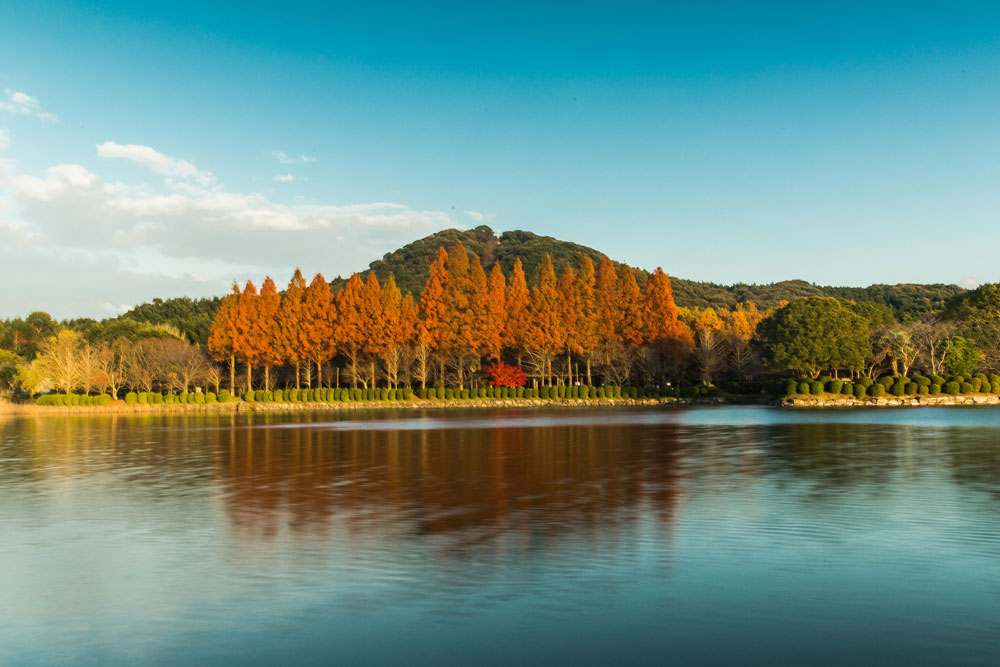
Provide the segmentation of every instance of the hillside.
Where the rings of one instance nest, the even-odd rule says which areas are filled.
[[[469,230],[448,229],[415,241],[372,262],[361,278],[372,270],[381,282],[393,274],[401,290],[418,295],[427,279],[429,267],[439,247],[461,241],[468,250],[478,256],[486,272],[497,261],[508,274],[518,256],[522,260],[529,285],[533,284],[543,257],[548,252],[558,273],[567,265],[575,268],[582,257],[589,256],[596,265],[604,255],[592,248],[525,231],[508,231],[498,236],[486,225]],[[909,284],[850,287],[819,286],[798,279],[763,285],[749,284],[724,285],[686,280],[671,276],[675,300],[679,306],[733,308],[740,302],[752,301],[763,307],[772,307],[782,302],[815,295],[825,295],[862,302],[872,302],[888,306],[900,320],[912,320],[925,313],[943,309],[950,298],[966,291],[955,285],[935,284],[925,285]],[[211,320],[221,298],[202,299],[174,298],[141,305],[120,317],[155,324],[172,324],[200,344],[206,341]],[[641,287],[649,274],[646,270],[632,268]],[[344,284],[345,279],[339,276],[330,283],[336,291]],[[614,262],[619,270],[626,265]]]

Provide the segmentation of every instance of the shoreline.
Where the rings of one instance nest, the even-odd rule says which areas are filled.
[[[695,399],[673,398],[649,398],[645,399],[485,399],[323,402],[273,403],[233,401],[227,403],[174,405],[135,405],[113,404],[105,406],[45,406],[0,402],[0,416],[126,415],[241,413],[274,412],[332,412],[349,410],[432,409],[460,408],[464,409],[572,407],[639,407],[702,404],[720,404],[730,402],[723,399],[703,398]]]

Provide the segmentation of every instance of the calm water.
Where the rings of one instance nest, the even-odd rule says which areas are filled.
[[[702,408],[365,413],[319,415],[80,417],[0,421],[0,664],[96,663],[618,664],[998,664],[1000,660],[1000,410],[955,408],[807,412],[762,408]]]

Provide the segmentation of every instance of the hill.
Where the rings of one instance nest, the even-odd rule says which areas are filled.
[[[588,256],[596,265],[605,255],[593,248],[525,231],[510,231],[497,235],[486,225],[469,230],[448,229],[412,242],[372,262],[361,278],[373,271],[381,282],[393,274],[401,291],[419,295],[428,276],[429,267],[439,247],[451,245],[459,241],[478,258],[487,272],[498,261],[505,273],[509,273],[516,258],[520,257],[529,285],[534,283],[542,259],[546,253],[552,257],[557,273],[568,265],[575,268],[582,257]],[[751,284],[723,285],[672,277],[675,300],[679,306],[734,308],[738,303],[752,301],[762,307],[773,307],[783,302],[816,295],[832,296],[862,302],[872,302],[888,306],[900,321],[916,319],[925,313],[942,310],[950,299],[964,293],[964,289],[956,285],[930,284],[873,285],[868,287],[819,286],[798,279],[763,285]],[[184,332],[192,340],[205,344],[210,324],[222,298],[209,299],[174,298],[140,305],[120,317],[153,324],[169,324]],[[635,274],[641,287],[649,275],[646,270],[629,267]],[[336,290],[343,286],[345,279],[338,276],[330,285]],[[618,271],[626,264],[615,262]]]

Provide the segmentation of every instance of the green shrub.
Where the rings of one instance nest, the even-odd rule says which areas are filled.
[[[929,386],[929,393],[932,395],[939,395],[942,391],[942,385],[935,383]]]
[[[159,405],[163,404],[163,395],[158,392],[153,392],[150,397],[150,403],[152,404]]]
[[[802,394],[810,394],[810,383],[807,381],[803,381],[798,384],[797,393]]]
[[[860,384],[854,384],[854,396],[858,398],[862,398],[866,396],[867,391],[866,387]]]
[[[920,386],[928,386],[928,387],[932,384],[931,379],[922,375],[918,375],[913,378],[916,383]]]
[[[205,399],[207,404],[214,404],[218,403],[217,395],[213,392],[208,392]]]
[[[461,390],[461,399],[466,400],[472,399],[471,398],[471,391],[468,389],[465,389]]]
[[[255,402],[255,396],[253,391],[246,391],[242,397],[244,401],[249,403],[251,402]]]
[[[968,394],[973,393],[973,385],[968,382],[960,382],[959,387],[960,393],[964,394]]]
[[[992,393],[993,389],[991,385],[987,380],[987,382],[983,382],[979,389],[980,393]]]
[[[886,392],[886,387],[883,383],[877,382],[868,388],[869,395],[877,398],[883,396]]]
[[[918,392],[916,392],[920,395],[928,395],[930,392],[930,386],[928,385],[919,385],[918,388]]]
[[[822,394],[824,391],[824,383],[818,380],[814,380],[809,385],[809,393],[816,395]]]
[[[850,396],[854,394],[852,383],[848,382],[843,382],[840,394]]]
[[[882,384],[885,388],[887,390],[895,384],[895,378],[891,376],[883,376],[877,380],[877,384]]]
[[[585,385],[579,388],[579,399],[589,399],[591,396],[590,391],[590,387]]]
[[[979,377],[975,377],[970,379],[968,383],[972,388],[972,392],[979,392],[982,386],[982,381]]]
[[[148,398],[149,394],[146,392],[140,392],[138,395],[138,403],[141,405],[148,405]]]
[[[195,392],[195,403],[200,405],[204,405],[206,401],[206,394],[203,392]]]
[[[224,403],[229,401],[231,397],[230,391],[226,389],[219,390],[218,399],[220,403]]]
[[[938,375],[930,375],[931,385],[937,384],[938,385],[944,385],[946,381],[942,376]]]
[[[638,398],[638,392],[636,388],[637,387],[630,387],[628,391],[629,391],[629,398],[634,399]]]
[[[451,400],[454,398],[454,394],[452,389],[446,388],[444,394],[444,399],[447,400]]]
[[[827,383],[826,389],[829,393],[836,394],[840,394],[842,390],[843,386],[843,382],[839,380],[832,380]]]
[[[799,383],[795,380],[788,380],[785,384],[785,395],[789,395],[798,393],[798,389]]]
[[[948,394],[953,395],[957,395],[960,391],[960,383],[953,380],[946,382],[943,386],[943,391]]]
[[[125,397],[125,401],[127,405],[136,405],[138,402],[138,398],[136,392],[128,392]]]
[[[905,385],[905,394],[910,395],[917,395],[920,385],[914,382],[910,382]]]
[[[867,377],[860,377],[856,382],[856,384],[860,385],[866,389],[871,386],[874,382],[871,378]]]

